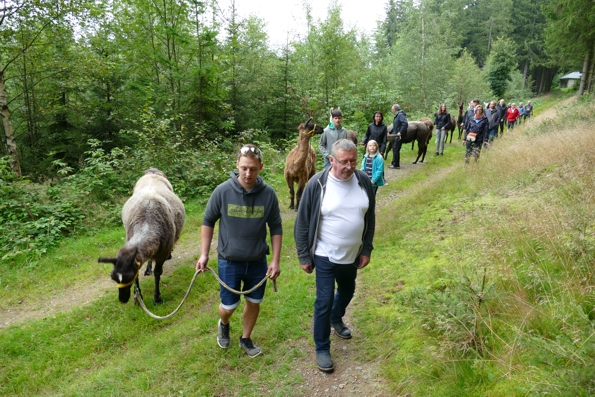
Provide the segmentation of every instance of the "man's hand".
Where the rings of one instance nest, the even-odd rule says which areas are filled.
[[[313,270],[311,262],[307,264],[300,264],[301,267],[306,273],[311,274]]]
[[[278,262],[271,262],[267,270],[266,276],[267,275],[269,279],[274,280],[280,275],[280,267]]]
[[[369,263],[370,262],[370,258],[369,256],[361,255],[359,257],[359,264],[358,269],[362,269],[366,267]]]
[[[196,271],[198,271],[202,272],[206,270],[207,262],[208,264],[209,256],[207,255],[201,255],[196,265]]]

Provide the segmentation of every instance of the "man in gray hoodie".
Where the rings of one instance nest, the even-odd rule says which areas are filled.
[[[204,271],[207,265],[215,224],[219,219],[218,251],[218,268],[219,276],[223,282],[233,289],[240,290],[243,281],[242,291],[250,290],[264,278],[276,279],[280,273],[279,263],[282,240],[282,221],[277,197],[273,188],[269,186],[260,178],[259,173],[264,166],[260,149],[254,145],[248,144],[241,148],[236,165],[239,172],[232,172],[230,179],[217,187],[213,192],[207,204],[201,228],[201,255],[196,265],[196,271]],[[245,306],[243,314],[243,330],[239,346],[251,357],[257,357],[262,351],[252,342],[251,334],[258,317],[266,286],[266,281],[262,286],[245,296]],[[240,303],[240,297],[221,286],[217,343],[222,349],[230,346],[230,318]],[[270,252],[266,239],[267,224],[270,231],[273,256],[268,268],[266,255]]]
[[[340,109],[331,109],[331,122],[327,128],[325,128],[323,133],[321,136],[319,144],[319,149],[324,159],[324,165],[325,169],[330,167],[331,165],[328,159],[330,155],[332,145],[338,140],[347,138],[347,130],[342,127],[342,113]]]

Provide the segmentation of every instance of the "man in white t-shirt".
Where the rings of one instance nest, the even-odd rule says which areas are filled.
[[[315,175],[310,179],[302,196],[295,224],[294,235],[300,265],[307,274],[316,269],[316,298],[314,306],[314,341],[316,346],[317,366],[322,372],[333,372],[334,365],[330,355],[330,340],[331,326],[339,337],[346,339],[351,338],[351,330],[343,323],[343,317],[355,291],[357,270],[366,267],[370,261],[375,225],[375,198],[373,188],[369,177],[357,167],[358,156],[355,144],[347,139],[340,139],[333,144],[329,158],[331,167]],[[335,281],[338,288],[335,294]]]

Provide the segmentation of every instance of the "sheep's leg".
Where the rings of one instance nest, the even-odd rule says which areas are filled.
[[[152,262],[150,259],[147,263],[146,269],[144,274],[145,276],[149,276],[151,275],[153,271],[152,270]]]
[[[163,262],[159,262],[157,261],[155,263],[155,267],[154,272],[155,284],[154,301],[156,304],[160,304],[164,301],[162,301],[159,287],[160,283],[160,278],[163,272]]]

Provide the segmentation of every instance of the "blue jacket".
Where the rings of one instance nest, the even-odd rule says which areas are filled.
[[[393,121],[393,127],[391,133],[395,134],[400,132],[402,135],[406,134],[407,130],[408,124],[405,112],[401,110],[399,110],[395,115],[395,117]]]
[[[468,133],[476,133],[477,135],[475,143],[478,145],[483,143],[483,142],[488,140],[489,130],[488,119],[484,116],[476,122],[475,118],[470,119],[467,124],[468,128],[466,132],[465,139]]]
[[[309,180],[303,193],[296,218],[294,228],[294,237],[296,244],[297,255],[299,259],[299,264],[308,264],[313,262],[317,239],[321,207],[326,190],[327,179],[331,168],[328,168],[316,174]],[[365,226],[362,237],[362,244],[360,247],[360,255],[370,256],[373,249],[373,240],[375,229],[375,198],[374,193],[370,179],[367,174],[356,168],[354,175],[358,180],[358,184],[366,191],[369,201],[369,207],[364,217]]]
[[[382,156],[378,152],[373,159],[372,166],[372,174],[371,179],[373,186],[382,186],[385,184],[384,179],[384,160]],[[367,162],[368,154],[366,154],[362,162],[361,170],[365,172],[366,162]]]

